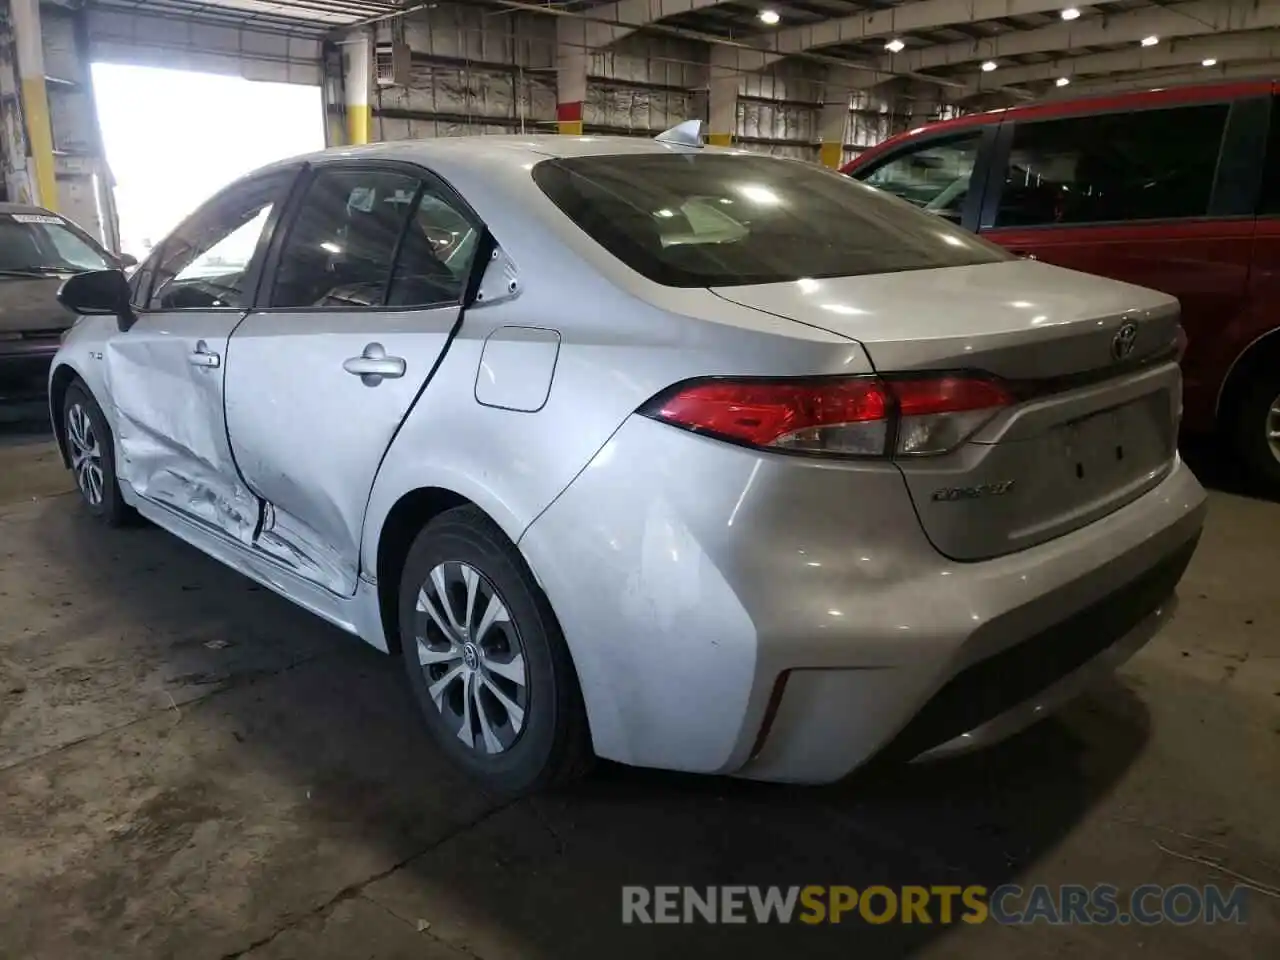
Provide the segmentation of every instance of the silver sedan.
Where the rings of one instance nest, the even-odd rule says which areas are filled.
[[[1166,621],[1204,520],[1204,492],[1176,454],[1180,396],[1178,303],[1160,293],[1020,259],[875,189],[803,163],[704,147],[677,134],[664,139],[486,137],[382,144],[282,162],[234,183],[180,225],[128,280],[115,270],[80,275],[59,293],[80,318],[54,362],[49,389],[56,433],[89,512],[113,526],[140,515],[339,627],[400,658],[437,746],[495,790],[525,792],[578,774],[593,756],[639,765],[808,783],[839,779],[875,755],[915,758],[981,745],[1027,725],[1134,651]]]

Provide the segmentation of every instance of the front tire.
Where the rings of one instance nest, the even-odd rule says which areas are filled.
[[[1247,470],[1250,481],[1271,497],[1280,497],[1280,371],[1268,371],[1256,375],[1243,392],[1236,410],[1234,429],[1235,448]]]
[[[399,593],[399,618],[402,656],[411,687],[433,740],[452,760],[492,791],[506,796],[528,793],[574,779],[586,772],[592,760],[585,711],[572,660],[551,608],[515,546],[480,509],[469,506],[448,510],[427,524],[415,539],[404,566]]]
[[[93,516],[109,527],[129,526],[137,516],[124,500],[117,481],[113,437],[104,415],[98,405],[82,382],[77,381],[68,388],[63,402],[63,422],[68,456],[82,502]]]

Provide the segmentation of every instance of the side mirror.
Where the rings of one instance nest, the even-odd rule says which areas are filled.
[[[116,258],[121,268],[129,268],[137,265],[139,261],[136,257],[131,254],[125,253],[121,253]]]
[[[83,273],[72,276],[63,283],[57,294],[58,301],[69,310],[79,315],[115,315],[118,319],[118,326],[122,332],[128,330],[136,319],[130,306],[130,291],[128,283],[120,270],[103,270]]]

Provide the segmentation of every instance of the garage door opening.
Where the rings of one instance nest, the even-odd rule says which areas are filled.
[[[190,212],[224,185],[266,163],[325,147],[321,90],[318,86],[250,81],[239,77],[109,63],[94,63],[92,69],[95,96],[107,161],[115,180],[115,195],[122,251],[141,258]]]

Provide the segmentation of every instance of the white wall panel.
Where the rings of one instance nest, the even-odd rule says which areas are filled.
[[[236,27],[138,12],[94,7],[86,12],[91,56],[93,60],[235,75],[254,80],[319,85],[321,81],[320,41],[313,37],[255,30],[248,26]]]

